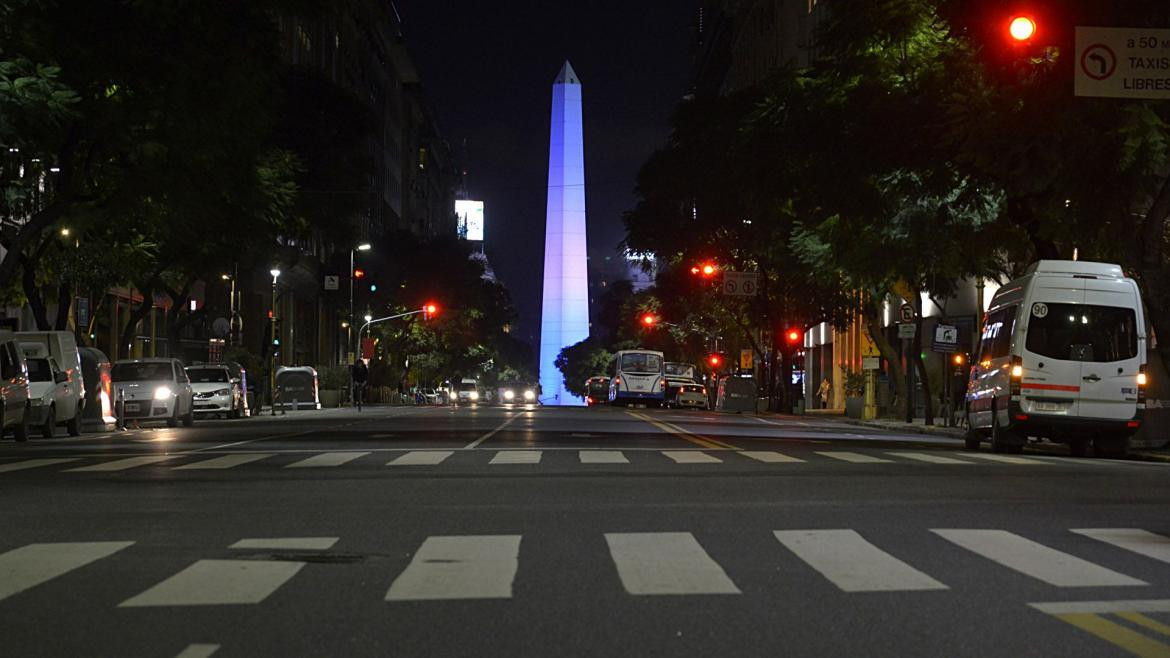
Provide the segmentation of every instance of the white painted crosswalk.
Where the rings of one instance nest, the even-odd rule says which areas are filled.
[[[933,529],[934,533],[970,551],[1018,572],[1058,587],[1091,587],[1147,585],[1147,583],[1049,547],[1008,531],[992,529]]]
[[[817,451],[817,454],[834,459],[852,463],[890,463],[890,460],[884,459],[873,455],[847,451]]]
[[[321,468],[341,466],[361,457],[371,454],[370,452],[327,452],[303,459],[287,465],[285,468]]]
[[[896,558],[866,540],[852,529],[835,530],[809,530],[775,531],[776,538],[797,556],[845,592],[904,591],[947,589],[947,586]]]
[[[32,459],[15,462],[0,464],[0,473],[11,472],[67,463],[77,461],[75,458],[43,458],[41,459]]]
[[[489,462],[490,465],[510,464],[539,464],[542,458],[543,452],[538,450],[510,450],[508,451],[499,451]]]
[[[223,470],[272,457],[276,453],[242,453],[240,454],[231,454],[200,461],[190,463],[175,467],[175,470]]]
[[[155,464],[173,459],[173,455],[148,455],[144,456],[131,457],[74,468],[68,470],[72,472],[112,472],[129,470],[141,466]]]
[[[627,592],[636,595],[737,594],[741,591],[730,579],[720,565],[711,558],[690,532],[656,532],[652,533],[607,533],[605,537],[620,579]]]
[[[135,543],[128,541],[107,541],[101,542],[41,543],[28,545],[0,554],[0,601],[18,593],[123,550]]]
[[[393,466],[418,466],[437,465],[442,463],[453,454],[453,451],[410,451],[390,461],[388,465]]]
[[[518,568],[518,558],[521,539],[520,535],[497,535],[493,536],[443,536],[427,538],[403,573],[393,583],[384,598],[388,601],[411,601],[422,600],[511,598],[513,582]]]
[[[722,460],[704,452],[690,450],[680,451],[669,450],[667,451],[662,451],[662,454],[678,464],[711,463],[722,463]]]
[[[252,604],[260,603],[301,570],[306,563],[291,561],[234,560],[199,560],[185,569],[145,591],[121,603],[118,607],[153,607]]]
[[[628,464],[629,460],[621,451],[607,450],[594,450],[584,451],[579,451],[578,458],[581,464]]]
[[[1138,554],[1166,563],[1170,563],[1170,538],[1141,529],[1131,528],[1095,528],[1091,529],[1073,529],[1072,532],[1101,541]]]

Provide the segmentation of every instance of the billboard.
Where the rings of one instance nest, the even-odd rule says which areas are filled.
[[[458,233],[461,238],[476,241],[484,241],[484,202],[471,200],[455,200],[455,211],[458,218]]]

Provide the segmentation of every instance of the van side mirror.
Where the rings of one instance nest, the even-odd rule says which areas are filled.
[[[235,384],[239,384],[241,383],[241,379],[237,377],[234,377],[230,378],[230,383]]]
[[[68,379],[68,374],[64,372],[56,372],[54,375],[54,379],[55,383],[65,383]]]

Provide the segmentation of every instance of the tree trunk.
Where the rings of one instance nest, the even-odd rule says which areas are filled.
[[[916,371],[918,373],[924,395],[924,424],[933,426],[934,414],[934,404],[932,386],[925,365],[925,361],[922,357],[923,338],[923,326],[924,322],[921,295],[916,295],[913,304],[915,308],[917,326],[915,336],[912,342],[912,348],[909,361],[913,363]]]
[[[862,314],[867,332],[876,345],[883,359],[887,362],[889,371],[889,379],[893,382],[895,391],[895,399],[891,401],[891,406],[896,407],[899,403],[904,404],[909,399],[905,384],[905,377],[897,351],[891,342],[887,339],[879,321],[880,313],[880,301],[872,300],[862,305]]]
[[[127,321],[121,329],[120,336],[120,347],[118,351],[131,345],[134,338],[136,327],[149,313],[153,305],[153,289],[144,289],[140,291],[143,298],[139,305],[130,315]],[[133,350],[128,350],[127,355]]]
[[[73,303],[72,284],[68,282],[62,282],[58,288],[58,301],[56,317],[54,325],[54,329],[58,331],[65,331],[69,329],[68,325],[69,313]]]
[[[21,256],[22,276],[21,280],[22,288],[37,327],[38,331],[46,331],[52,329],[47,318],[47,313],[43,297],[40,290],[36,284],[36,261],[32,258]]]

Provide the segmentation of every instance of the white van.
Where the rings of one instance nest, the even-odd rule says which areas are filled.
[[[56,420],[66,425],[68,433],[72,436],[79,436],[81,429],[81,421],[85,405],[85,388],[80,354],[74,334],[69,331],[24,331],[22,332],[3,332],[20,343],[23,351],[27,354],[30,348],[35,350],[35,346],[43,346],[65,375],[64,399],[59,399],[56,410]]]
[[[1084,455],[1090,440],[1097,455],[1118,457],[1126,452],[1129,437],[1140,427],[1145,404],[1147,338],[1140,294],[1136,282],[1124,275],[1119,265],[1078,261],[1043,260],[1030,267],[1022,277],[1006,284],[995,293],[983,323],[978,354],[972,361],[967,394],[968,449],[975,449],[988,438],[996,452],[1018,452],[1029,435],[1069,444],[1073,455]]]
[[[664,403],[667,384],[665,369],[664,354],[658,351],[644,350],[624,350],[618,352],[609,365],[608,372],[610,376],[609,401],[614,405],[636,401],[650,401],[660,404]]]

